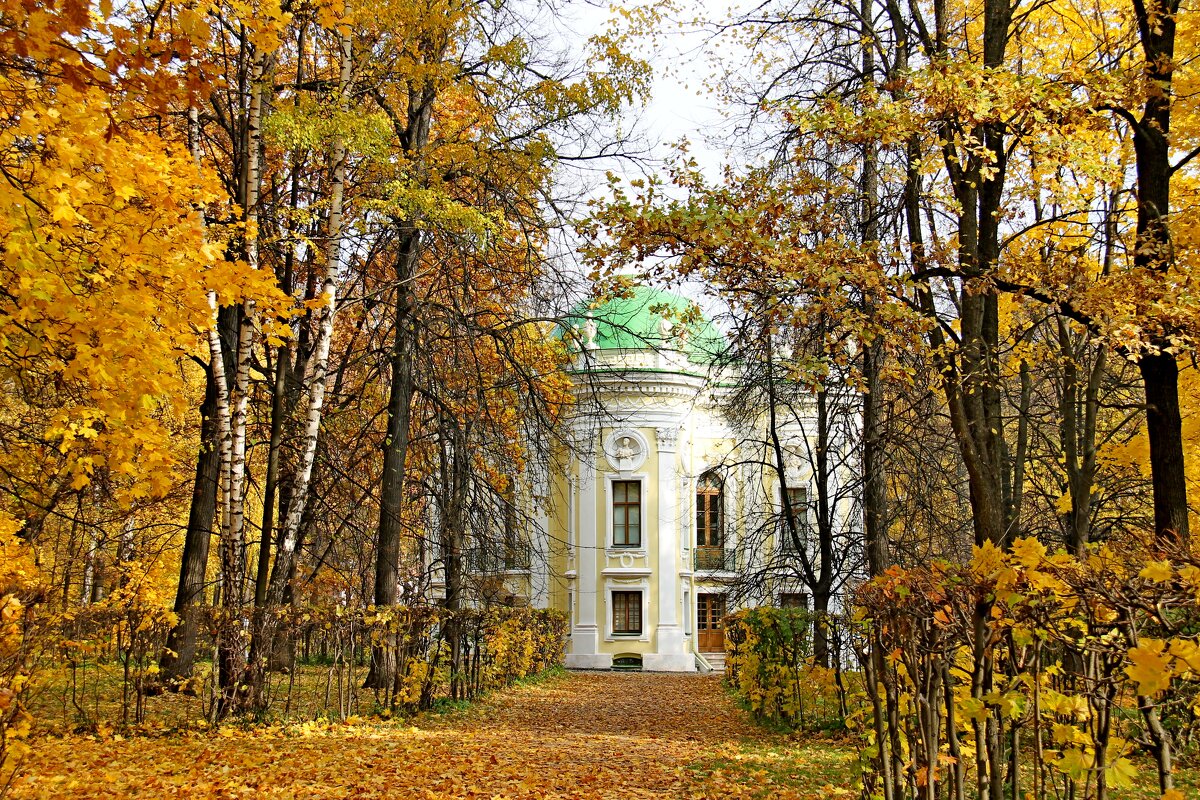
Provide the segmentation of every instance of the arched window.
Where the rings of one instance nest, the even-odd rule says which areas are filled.
[[[697,485],[696,508],[697,519],[696,530],[696,547],[722,548],[724,543],[723,528],[723,484],[718,476],[710,472],[701,476]]]

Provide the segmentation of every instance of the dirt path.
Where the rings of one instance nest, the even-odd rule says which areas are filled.
[[[244,730],[223,729],[220,735],[121,740],[72,737],[39,741],[25,777],[15,787],[15,797],[348,798],[573,798],[746,797],[800,798],[849,796],[844,749],[800,744],[755,728],[732,704],[715,678],[700,676],[599,673],[581,674],[502,692],[466,711],[420,718],[414,724],[365,722],[355,725],[317,724]]]

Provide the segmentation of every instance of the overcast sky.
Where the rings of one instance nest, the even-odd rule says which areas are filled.
[[[719,180],[720,170],[727,159],[733,125],[725,116],[715,95],[707,88],[718,71],[736,63],[741,53],[724,37],[715,40],[711,32],[688,23],[671,24],[652,44],[648,40],[637,55],[650,61],[654,74],[652,96],[644,107],[630,109],[621,124],[621,133],[635,137],[646,159],[631,161],[588,162],[582,170],[568,169],[563,178],[573,185],[581,181],[583,194],[596,199],[608,196],[604,174],[606,170],[630,179],[661,170],[662,163],[673,153],[673,144],[687,138],[690,153],[714,181]],[[579,41],[605,30],[613,14],[608,3],[587,1],[567,4],[562,36]],[[690,21],[700,15],[709,20],[722,20],[749,4],[743,0],[684,0],[688,7],[677,16]],[[696,287],[682,287],[682,293],[700,300]],[[568,250],[574,249],[572,236],[563,243]],[[571,254],[563,253],[566,260],[573,260]]]
[[[669,23],[654,43],[647,41],[637,55],[650,61],[654,76],[652,96],[646,107],[629,110],[623,133],[634,133],[648,146],[651,157],[661,160],[670,154],[672,144],[686,138],[691,145],[691,151],[705,167],[716,167],[723,158],[729,125],[716,98],[706,87],[718,70],[736,63],[738,52],[726,36],[715,40],[710,30],[703,30],[689,21],[698,16],[714,21],[726,19],[739,8],[748,6],[746,0],[684,0],[685,8],[676,15],[687,22]],[[572,35],[583,39],[605,29],[613,14],[609,4],[593,0],[571,4],[566,8]],[[620,0],[614,0],[613,5],[621,6]],[[628,173],[629,167],[617,170]]]

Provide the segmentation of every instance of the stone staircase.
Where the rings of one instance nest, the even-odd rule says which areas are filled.
[[[725,664],[725,652],[718,652],[716,653],[705,653],[701,654],[703,659],[715,674],[724,674]],[[704,671],[702,667],[700,671]]]

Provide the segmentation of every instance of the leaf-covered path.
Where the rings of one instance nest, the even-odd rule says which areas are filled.
[[[797,798],[848,796],[848,751],[831,743],[802,743],[756,728],[728,699],[716,678],[698,676],[602,673],[578,674],[500,692],[466,711],[423,717],[412,723],[314,724],[156,738],[106,739],[76,736],[43,740],[35,749],[27,774],[15,788],[17,797],[59,797],[482,798],[567,798],[752,797]]]

